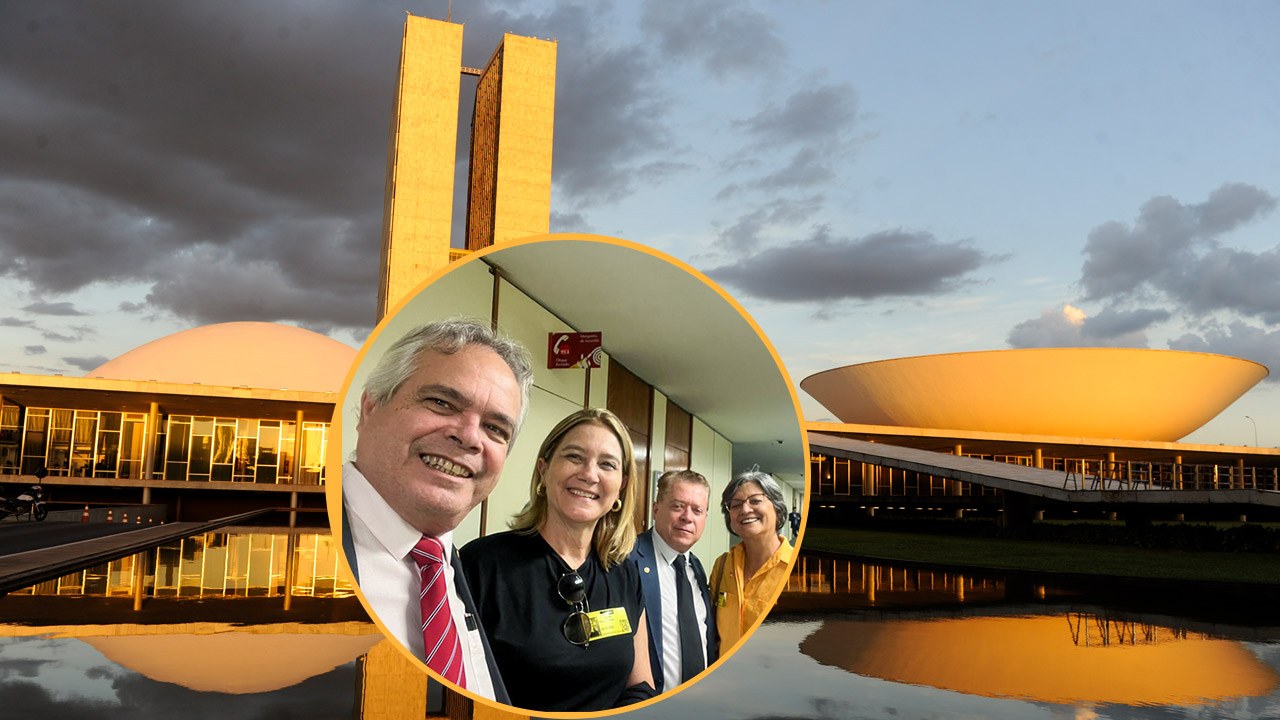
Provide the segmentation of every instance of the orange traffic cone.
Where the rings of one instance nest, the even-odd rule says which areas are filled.
[[[106,523],[112,523],[113,521],[113,512],[110,508],[108,511]]]
[[[122,514],[122,518],[121,522],[123,523],[127,523],[128,522],[128,518],[127,511],[123,511]]]
[[[89,513],[89,507],[86,503],[84,510],[82,514],[82,518],[81,522],[86,523],[90,522]]]
[[[142,519],[140,514],[138,514],[136,520],[135,524],[140,524],[142,523]]]

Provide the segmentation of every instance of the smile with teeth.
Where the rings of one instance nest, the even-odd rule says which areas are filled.
[[[468,478],[472,476],[472,471],[447,459],[438,456],[421,454],[420,459],[429,467],[449,475],[462,478]]]
[[[599,494],[594,494],[584,490],[569,488],[568,492],[573,495],[584,498],[594,500],[599,498]]]

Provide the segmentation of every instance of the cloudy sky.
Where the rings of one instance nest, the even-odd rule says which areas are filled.
[[[1280,445],[1280,97],[1277,3],[755,2],[454,2],[453,19],[466,25],[463,63],[481,67],[504,31],[559,41],[552,231],[596,232],[649,244],[705,271],[737,296],[775,342],[795,381],[829,366],[908,355],[1015,347],[1124,346],[1222,352],[1267,363],[1276,373],[1190,440],[1253,445],[1253,416],[1262,445]],[[302,325],[358,346],[372,328],[389,115],[404,11],[443,19],[447,1],[8,2],[0,10],[0,371],[79,374],[139,344],[196,324],[260,319]],[[805,395],[808,418],[831,416]]]

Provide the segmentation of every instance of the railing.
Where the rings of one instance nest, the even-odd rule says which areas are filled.
[[[1078,459],[1064,460],[1064,489],[1097,490],[1121,489],[1186,490],[1247,489],[1280,490],[1280,468],[1243,467],[1236,465],[1173,463],[1139,461],[1117,461]]]

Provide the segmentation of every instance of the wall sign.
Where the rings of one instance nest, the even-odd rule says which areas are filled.
[[[588,368],[600,368],[603,354],[602,346],[602,332],[585,332],[583,333],[548,333],[548,354],[547,369]]]

